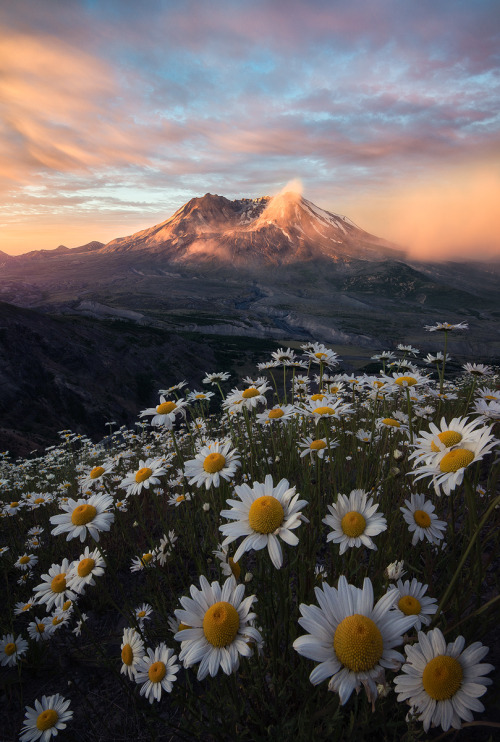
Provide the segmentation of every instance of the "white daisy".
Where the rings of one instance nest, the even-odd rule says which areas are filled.
[[[235,405],[236,405],[242,408],[251,409],[255,407],[260,403],[267,404],[267,400],[265,396],[266,392],[271,388],[265,380],[261,384],[257,385],[253,384],[243,390],[234,389],[227,396],[222,406],[226,409],[231,409]]]
[[[293,547],[298,544],[298,537],[291,531],[300,526],[302,521],[308,522],[299,510],[308,503],[304,500],[298,500],[299,495],[295,493],[295,487],[290,488],[288,480],[282,479],[274,488],[272,476],[267,474],[264,483],[254,482],[252,489],[246,483],[235,488],[235,493],[240,497],[240,501],[228,499],[227,503],[232,509],[221,511],[220,516],[237,522],[220,525],[219,529],[226,537],[222,544],[223,548],[241,536],[245,537],[234,554],[234,560],[238,561],[245,552],[253,549],[259,550],[267,546],[273,565],[278,569],[282,566],[283,556],[278,537]]]
[[[41,578],[43,582],[33,588],[38,605],[39,604],[45,604],[48,613],[54,606],[61,608],[66,600],[74,600],[77,596],[75,592],[68,587],[66,579],[71,568],[69,561],[65,558],[60,565],[52,564],[47,574],[43,574]]]
[[[176,674],[181,667],[176,663],[177,657],[171,648],[167,648],[165,644],[161,643],[154,651],[150,648],[147,649],[147,653],[138,661],[135,676],[135,681],[139,684],[143,683],[140,692],[140,696],[144,695],[152,704],[154,700],[160,701],[161,697],[163,691],[170,693],[172,689],[172,685],[176,678]]]
[[[14,609],[14,615],[20,615],[27,612],[36,605],[36,600],[33,598],[26,601],[21,601],[16,603]]]
[[[291,405],[281,405],[273,407],[273,408],[257,414],[256,419],[257,423],[264,425],[268,425],[276,423],[284,423],[291,419],[297,412],[295,406]]]
[[[500,401],[491,400],[489,402],[484,399],[478,399],[475,403],[473,413],[480,415],[479,419],[486,422],[491,420],[495,422],[500,420]]]
[[[176,619],[182,624],[189,627],[179,631],[174,638],[182,643],[179,658],[187,668],[199,662],[197,678],[202,681],[208,673],[214,678],[220,666],[227,676],[239,668],[239,655],[248,656],[252,655],[251,642],[261,643],[262,638],[258,630],[251,625],[256,614],[249,612],[257,596],[244,597],[245,585],[237,585],[233,575],[227,579],[221,588],[218,582],[209,583],[205,577],[200,576],[200,591],[193,584],[190,589],[191,598],[183,597],[179,600],[183,608],[175,610]]]
[[[50,696],[43,696],[40,702],[37,698],[34,707],[26,707],[26,712],[24,721],[24,725],[21,731],[20,742],[34,742],[40,738],[43,742],[48,742],[52,736],[57,736],[58,732],[65,729],[69,720],[73,717],[73,711],[69,710],[70,701],[58,694]]]
[[[311,459],[316,456],[323,460],[324,455],[332,449],[338,447],[339,443],[337,439],[330,441],[329,446],[326,438],[313,439],[312,437],[309,436],[302,438],[299,444],[300,457],[302,458],[310,454]]]
[[[170,530],[168,534],[164,534],[160,540],[160,544],[154,551],[154,560],[162,566],[164,566],[168,558],[172,554],[177,537],[174,530]]]
[[[173,428],[174,423],[177,416],[185,418],[186,414],[185,406],[187,405],[187,401],[182,399],[168,400],[162,395],[160,398],[160,403],[154,408],[149,408],[141,412],[139,417],[152,416],[151,425],[156,426],[162,426],[169,430]]]
[[[19,558],[13,565],[23,571],[30,570],[36,565],[38,561],[38,556],[31,554],[25,554]]]
[[[201,403],[205,401],[209,402],[210,398],[214,396],[214,392],[205,392],[193,391],[187,397],[188,401],[193,402],[197,402]]]
[[[218,548],[219,549],[212,552],[220,561],[220,565],[223,575],[227,577],[233,574],[236,580],[240,580],[241,570],[239,563],[234,561],[233,557],[230,557],[227,550],[219,543]]]
[[[404,569],[404,560],[399,561],[395,561],[389,564],[386,568],[384,573],[388,580],[397,580],[401,578],[406,572]]]
[[[300,413],[307,415],[313,418],[316,425],[322,419],[339,421],[341,419],[352,411],[352,405],[343,402],[330,395],[321,395],[324,399],[317,399],[318,395],[312,395],[306,407],[301,407],[297,408]]]
[[[351,491],[349,496],[339,494],[337,502],[328,506],[329,514],[321,521],[333,529],[327,536],[327,542],[340,543],[340,556],[349,548],[363,546],[376,550],[376,547],[371,538],[387,529],[387,522],[384,516],[376,512],[378,508],[378,503],[374,505],[373,500],[365,491],[360,489]]]
[[[447,331],[468,330],[468,322],[463,322],[456,324],[451,324],[447,322],[443,322],[441,323],[437,323],[433,326],[426,325],[425,329],[431,332],[440,331],[449,332]]]
[[[314,589],[319,606],[301,604],[299,623],[309,633],[295,640],[293,646],[299,654],[319,662],[310,675],[311,684],[316,685],[330,677],[328,689],[339,693],[341,705],[345,704],[354,690],[359,691],[360,685],[364,686],[369,700],[374,704],[378,694],[377,683],[384,683],[384,668],[398,669],[404,657],[393,648],[403,643],[403,634],[413,626],[414,617],[398,617],[390,610],[394,601],[393,591],[386,593],[375,605],[371,580],[365,578],[362,590],[348,584],[345,576],[340,576],[337,590],[326,583]]]
[[[464,442],[461,441],[459,445],[436,454],[432,460],[427,460],[421,465],[417,464],[411,475],[415,476],[415,481],[427,477],[432,477],[434,487],[436,494],[440,495],[440,487],[447,496],[462,483],[465,471],[471,465],[480,460],[494,448],[498,442],[491,432],[491,427],[481,429],[477,431],[478,436],[477,440]]]
[[[436,599],[425,596],[428,586],[418,582],[414,577],[411,581],[407,580],[404,582],[399,579],[396,586],[391,585],[389,589],[391,592],[398,591],[395,595],[394,607],[393,609],[398,615],[413,616],[415,620],[414,628],[419,631],[423,624],[428,626],[431,622],[430,616],[436,613],[438,607]]]
[[[463,446],[470,442],[476,442],[480,437],[485,428],[477,429],[481,425],[481,421],[477,419],[469,422],[468,418],[454,418],[448,423],[444,417],[442,417],[438,428],[433,422],[429,423],[430,432],[424,431],[420,431],[420,437],[416,439],[414,444],[415,450],[410,454],[409,459],[417,459],[418,464],[419,462],[433,460],[436,454],[445,452],[459,446]]]
[[[207,490],[212,486],[219,487],[221,483],[221,478],[227,481],[233,478],[237,468],[241,466],[240,461],[240,455],[236,449],[231,449],[232,444],[231,441],[222,442],[214,441],[202,446],[194,458],[185,462],[185,475],[189,480],[190,485],[194,484],[200,488],[204,484]]]
[[[211,373],[207,373],[201,383],[215,385],[230,378],[230,374],[227,372],[215,372]]]
[[[399,508],[403,514],[404,520],[408,523],[410,533],[413,532],[412,545],[416,545],[420,541],[426,539],[433,544],[439,544],[443,537],[447,526],[447,522],[439,520],[434,511],[435,507],[430,500],[426,500],[424,494],[412,494],[409,500],[405,500],[406,507]]]
[[[139,633],[134,628],[125,628],[123,634],[121,646],[121,652],[122,666],[119,673],[128,675],[129,679],[134,679],[137,669],[138,664],[144,655],[144,643]]]
[[[148,458],[145,460],[140,460],[138,469],[128,473],[124,479],[120,482],[119,487],[127,490],[127,496],[139,494],[143,488],[149,489],[150,485],[159,485],[160,481],[159,477],[167,473],[163,466],[163,458]]]
[[[113,472],[114,464],[109,462],[104,462],[103,465],[94,466],[79,482],[80,489],[85,492],[95,485],[103,482],[105,477]]]
[[[153,611],[153,609],[151,605],[147,603],[144,603],[134,610],[135,617],[141,627],[142,627],[145,621],[151,619],[151,615]]]
[[[91,552],[87,545],[83,554],[81,554],[78,560],[74,562],[67,577],[67,586],[81,595],[88,585],[95,585],[94,577],[99,577],[103,575],[106,564],[101,554],[97,548]]]
[[[0,664],[3,666],[12,666],[16,665],[19,659],[27,652],[28,646],[28,642],[19,635],[16,640],[13,634],[5,634],[0,641]]]
[[[130,572],[136,572],[144,570],[145,568],[153,566],[155,556],[152,550],[148,552],[144,553],[141,556],[137,556],[132,559],[132,564],[130,568]]]
[[[324,345],[316,342],[311,344],[307,350],[304,350],[304,354],[314,363],[323,364],[327,366],[334,366],[339,364],[339,357],[337,353],[328,348]]]
[[[471,375],[480,377],[489,376],[493,374],[493,368],[488,365],[477,363],[465,363],[462,367],[466,373]]]
[[[109,495],[98,493],[92,495],[87,499],[80,499],[76,501],[70,498],[65,502],[61,502],[61,508],[66,512],[51,517],[49,521],[57,526],[51,531],[52,535],[58,535],[62,533],[67,533],[66,541],[78,537],[82,543],[89,534],[95,541],[99,541],[101,531],[109,531],[115,516],[110,510],[113,505],[113,498]]]
[[[419,714],[418,719],[423,722],[424,731],[427,732],[430,726],[441,726],[445,732],[451,727],[461,729],[461,719],[470,722],[473,718],[471,711],[484,711],[484,707],[478,698],[485,693],[486,687],[493,681],[483,676],[495,668],[491,664],[480,663],[489,650],[479,642],[475,642],[464,650],[465,640],[461,635],[452,643],[447,644],[440,630],[436,628],[426,633],[418,632],[418,644],[404,646],[408,662],[402,666],[402,674],[395,678],[395,690],[398,695],[398,701],[407,701]]]
[[[37,641],[45,641],[50,639],[54,631],[54,628],[50,617],[45,617],[42,619],[35,617],[34,621],[30,622],[27,627],[28,634],[31,639]]]

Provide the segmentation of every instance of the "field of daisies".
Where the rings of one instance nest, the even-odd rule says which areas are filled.
[[[115,429],[99,444],[63,429],[60,445],[48,448],[42,457],[13,461],[6,452],[0,457],[0,570],[2,605],[0,616],[0,740],[117,740],[372,740],[493,740],[500,732],[498,667],[500,496],[498,492],[500,399],[499,369],[468,362],[451,378],[448,371],[454,335],[468,327],[441,323],[429,327],[437,349],[426,357],[410,344],[374,356],[381,370],[373,375],[346,375],[336,352],[318,342],[276,351],[248,377],[239,380],[222,371],[207,372],[200,389],[188,390],[184,381],[159,392],[155,407],[139,411],[135,429]]]

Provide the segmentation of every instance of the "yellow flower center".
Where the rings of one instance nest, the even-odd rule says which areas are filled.
[[[76,507],[73,511],[71,517],[71,522],[76,526],[84,525],[88,523],[94,519],[97,513],[97,509],[93,505],[87,504],[83,504]]]
[[[343,531],[345,535],[351,538],[355,538],[361,535],[364,531],[366,527],[366,521],[363,515],[355,511],[350,511],[342,518],[341,525]]]
[[[422,679],[423,686],[428,695],[435,700],[440,701],[450,699],[459,689],[461,685],[463,676],[463,670],[460,662],[456,659],[446,655],[439,655],[428,662],[423,672]]]
[[[206,612],[203,619],[203,629],[205,637],[209,643],[216,647],[225,647],[233,641],[239,629],[240,621],[238,613],[234,606],[227,602],[222,601],[216,603],[209,608]]]
[[[422,528],[429,528],[431,523],[431,519],[429,515],[426,511],[420,510],[415,510],[413,516],[414,514],[414,519],[417,525]]]
[[[474,460],[474,453],[468,449],[462,448],[458,448],[450,451],[442,458],[439,465],[442,472],[447,473],[455,472],[462,468],[466,467]]]
[[[15,508],[19,506],[19,502],[17,501],[13,502],[11,502],[10,505],[11,508]]]
[[[52,620],[52,624],[53,626],[57,626],[58,625],[64,621],[64,617],[58,616],[54,616],[54,617]]]
[[[278,409],[273,409],[269,412],[268,417],[271,419],[278,419],[284,416],[284,412],[282,409],[276,408]]]
[[[327,444],[322,440],[318,439],[311,442],[310,447],[311,450],[320,450],[325,449]]]
[[[19,563],[24,565],[30,562],[30,557],[28,556],[24,556],[19,559]]]
[[[421,604],[418,599],[412,596],[408,595],[400,598],[398,602],[398,608],[406,615],[418,615],[421,610]]]
[[[396,427],[399,428],[401,424],[399,421],[393,418],[386,418],[382,420],[382,423],[388,426]]]
[[[37,497],[39,498],[35,498],[33,502],[35,503],[33,504],[41,504],[46,501],[44,497]]]
[[[78,575],[81,577],[85,577],[89,575],[92,571],[95,565],[95,560],[91,558],[85,558],[79,562],[77,569]]]
[[[462,439],[462,435],[456,431],[448,430],[437,434],[440,441],[446,448],[450,448],[455,445],[459,443]],[[431,445],[431,450],[434,452],[438,452],[441,450],[432,440]]]
[[[132,665],[133,659],[133,651],[130,645],[131,644],[126,643],[122,649],[121,654],[121,658],[124,664],[128,665],[128,666]]]
[[[149,679],[152,683],[158,683],[162,681],[166,674],[166,668],[165,664],[161,661],[157,661],[150,666],[148,671],[148,675]]]
[[[197,394],[195,396],[196,399],[205,399],[206,397],[206,395],[201,393]]]
[[[225,457],[219,453],[215,452],[208,454],[204,460],[203,465],[204,470],[208,473],[215,473],[221,471],[225,465],[226,461]]]
[[[32,605],[32,603],[27,603],[22,607],[22,611],[24,612],[31,609]]]
[[[51,588],[54,593],[61,593],[65,591],[66,587],[66,573],[60,573],[53,578],[51,582]]]
[[[176,502],[180,503],[181,502],[185,500],[185,495],[180,495],[176,498]]]
[[[327,354],[323,352],[317,352],[313,355],[317,358],[320,359],[326,358],[327,356]]]
[[[72,604],[72,601],[70,600],[68,600],[64,602],[62,609],[64,611],[68,611]]]
[[[147,467],[143,467],[138,470],[135,475],[135,479],[136,483],[141,483],[148,479],[152,474],[153,473],[151,468]]]
[[[53,709],[47,709],[38,715],[36,723],[36,726],[39,731],[45,731],[54,727],[58,720],[59,716],[57,712]]]
[[[144,564],[148,564],[152,559],[153,557],[152,553],[146,553],[142,555],[141,560]]]
[[[254,387],[251,387],[242,392],[242,397],[246,399],[251,398],[258,396],[260,394],[258,390]]]
[[[142,618],[144,618],[146,616],[146,612],[145,610],[141,610],[137,613],[137,617]]]
[[[335,414],[335,410],[333,408],[326,406],[322,406],[314,409],[314,413],[318,414],[319,415],[328,415]]]
[[[385,383],[379,380],[375,380],[377,381],[374,381],[374,385],[376,388],[380,388],[383,387],[384,384]]]
[[[5,644],[4,650],[5,654],[9,656],[13,655],[16,651],[16,644],[12,642]]]
[[[383,641],[381,633],[374,621],[364,615],[354,614],[343,619],[336,629],[333,643],[335,652],[340,662],[352,672],[365,672],[371,670],[381,658],[383,653]]]
[[[320,401],[324,399],[326,395],[322,393],[316,393],[311,396],[311,401]]]
[[[234,561],[233,557],[229,557],[228,562],[229,565],[231,569],[232,573],[237,580],[240,578],[241,570],[239,563]]]
[[[395,383],[401,386],[406,386],[404,387],[416,385],[418,380],[413,377],[409,376],[402,376],[395,379]]]
[[[156,412],[159,414],[163,415],[171,413],[177,406],[175,402],[171,401],[167,401],[158,405],[156,408]]]
[[[256,499],[252,504],[249,510],[249,523],[251,528],[255,531],[259,533],[265,534],[274,532],[281,524],[284,518],[284,510],[278,499],[272,496],[265,495]]]
[[[90,478],[93,480],[99,478],[105,471],[104,467],[100,466],[97,466],[92,469],[90,473]]]
[[[37,631],[41,634],[44,633],[45,629],[45,624],[41,623],[38,623],[36,626]]]

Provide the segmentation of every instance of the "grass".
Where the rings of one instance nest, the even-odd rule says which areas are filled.
[[[340,589],[342,575],[357,588],[372,584],[375,603],[394,588],[392,607],[382,620],[394,622],[399,598],[411,590],[405,581],[415,579],[431,600],[421,631],[440,629],[448,643],[463,635],[466,646],[477,641],[492,647],[484,662],[498,665],[498,557],[500,515],[498,443],[493,427],[499,380],[493,368],[482,377],[464,372],[451,382],[444,367],[434,364],[435,378],[424,363],[407,351],[399,352],[391,365],[382,358],[380,373],[368,376],[341,374],[296,349],[304,367],[281,366],[255,370],[252,380],[230,380],[203,386],[216,396],[187,403],[187,387],[173,388],[163,395],[173,425],[151,426],[152,414],[140,417],[134,429],[118,428],[99,444],[64,430],[59,444],[36,458],[13,461],[6,452],[1,459],[0,575],[4,605],[0,618],[0,699],[2,703],[2,742],[18,739],[26,712],[37,700],[57,694],[70,701],[71,718],[60,738],[80,741],[145,740],[339,740],[493,739],[500,726],[498,673],[484,672],[495,681],[481,698],[487,710],[472,721],[463,718],[460,732],[438,726],[425,731],[422,720],[407,717],[409,705],[398,700],[394,681],[401,669],[379,672],[377,691],[369,684],[346,697],[328,689],[328,678],[314,686],[308,677],[318,663],[298,652],[306,629],[298,622],[330,587]],[[244,638],[238,663],[233,655],[227,674],[215,663],[201,680],[199,657],[190,664],[177,658],[191,636],[179,629],[187,596],[198,596],[202,577],[222,585],[236,578],[256,617],[239,619]],[[303,501],[289,534],[279,538],[282,561],[267,548],[246,550],[233,563],[242,535],[220,548],[232,505],[249,488],[257,494],[270,474],[273,486],[292,491],[283,506],[285,516],[294,492]],[[125,631],[146,649],[160,648],[180,667],[159,701],[148,702],[124,660]],[[361,489],[383,519],[367,544],[343,549],[331,537],[340,495],[346,495]],[[77,504],[97,504],[105,512],[98,542],[84,529],[84,541],[56,532],[57,516],[74,512]],[[414,543],[402,511],[416,494],[424,495],[426,509],[444,523],[433,536]],[[472,450],[448,494],[446,481],[435,488],[432,476],[415,479],[426,460],[436,467],[448,452]],[[228,477],[197,486],[192,474],[195,457],[203,481],[210,450],[223,458]],[[406,659],[404,646],[418,645],[419,637],[410,617],[394,647]],[[425,439],[431,424],[445,419],[441,430],[463,430],[463,437]],[[104,565],[85,587],[75,574],[89,566]],[[55,604],[32,601],[45,583]],[[388,566],[403,561],[400,584]],[[51,579],[62,572],[65,582],[60,594]],[[378,664],[363,641],[358,651],[368,653],[370,669]],[[427,452],[424,459],[410,457],[417,448]],[[315,442],[304,456],[306,438]],[[228,596],[236,605],[235,584]]]

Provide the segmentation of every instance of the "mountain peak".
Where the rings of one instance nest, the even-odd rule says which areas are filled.
[[[403,253],[381,239],[361,230],[348,218],[319,208],[296,191],[289,190],[270,197],[246,198],[231,200],[216,194],[207,193],[203,196],[192,198],[164,222],[130,236],[114,240],[103,247],[99,252],[145,252],[174,263],[185,263],[221,261],[243,267],[287,264],[319,259],[341,262],[356,260],[381,260],[390,257],[398,259],[403,257]]]

